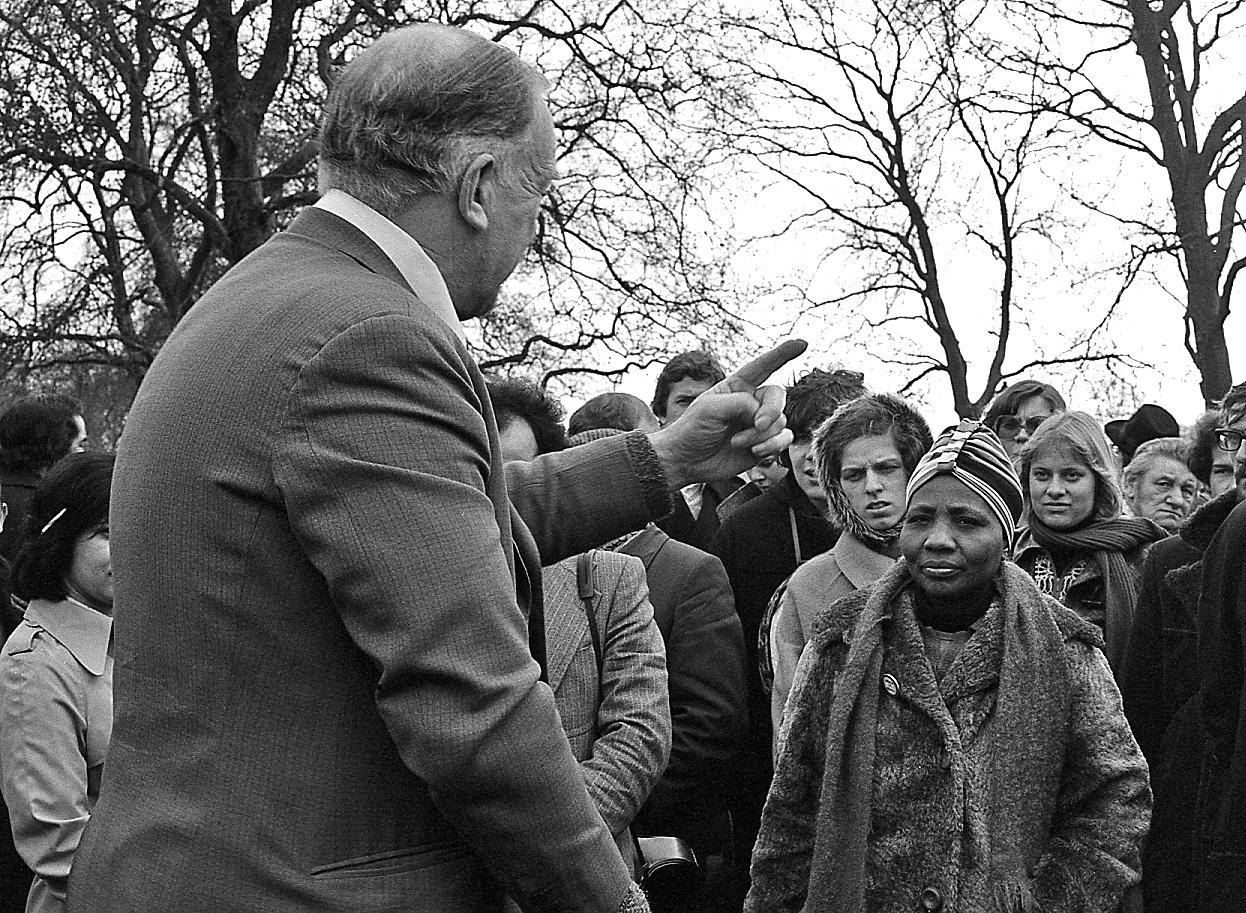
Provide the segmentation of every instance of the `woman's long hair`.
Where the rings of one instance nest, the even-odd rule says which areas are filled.
[[[1033,521],[1029,477],[1035,454],[1044,448],[1064,445],[1084,463],[1096,479],[1094,508],[1091,515],[1091,520],[1110,520],[1120,516],[1123,508],[1123,494],[1110,443],[1096,419],[1084,412],[1068,411],[1051,416],[1042,423],[1018,455],[1024,502],[1024,514],[1026,522]]]

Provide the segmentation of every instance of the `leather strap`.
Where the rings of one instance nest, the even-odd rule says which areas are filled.
[[[583,603],[587,619],[598,671],[598,705],[599,707],[603,696],[602,681],[604,670],[604,655],[594,602],[598,594],[593,585],[593,575],[595,560],[595,550],[590,550],[579,555],[577,559],[577,583],[579,596]]]

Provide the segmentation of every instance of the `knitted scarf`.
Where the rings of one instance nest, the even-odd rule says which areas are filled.
[[[999,751],[988,778],[970,780],[966,787],[986,792],[976,800],[987,808],[987,833],[976,832],[982,824],[966,820],[965,846],[973,848],[966,875],[995,896],[998,910],[1024,910],[1031,907],[1024,881],[1046,846],[1063,767],[1071,690],[1064,646],[1065,634],[1055,614],[1063,610],[1037,590],[1029,576],[1006,560],[995,578],[1002,619],[974,635],[998,637],[999,679],[992,740],[1013,750]],[[884,632],[887,624],[915,626],[908,569],[902,561],[870,589],[861,593],[866,602],[851,629],[847,659],[836,680],[827,722],[825,763],[804,913],[864,913]],[[1093,626],[1066,618],[1083,637],[1099,642]]]
[[[1103,580],[1106,654],[1113,672],[1118,673],[1123,660],[1136,609],[1137,591],[1135,576],[1123,555],[1142,545],[1165,538],[1168,534],[1151,520],[1143,518],[1119,518],[1092,522],[1072,531],[1055,531],[1031,515],[1029,520],[1029,530],[1035,541],[1048,551],[1057,550],[1081,555],[1092,554]]]

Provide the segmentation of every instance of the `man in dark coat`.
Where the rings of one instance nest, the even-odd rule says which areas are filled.
[[[652,523],[613,546],[617,551],[637,557],[644,563],[655,617],[666,646],[673,739],[668,766],[633,824],[637,835],[673,835],[688,840],[700,858],[730,851],[726,795],[730,768],[739,751],[746,724],[745,645],[729,582],[720,559],[672,538]],[[600,419],[582,411],[572,443],[578,445],[622,432],[596,424]]]
[[[700,855],[725,849],[725,786],[745,728],[745,645],[727,577],[718,558],[673,539],[652,524],[616,548],[644,561],[656,621],[666,643],[673,739],[669,765],[636,819],[634,830],[641,835],[672,835],[686,838]]]
[[[1164,767],[1163,750],[1169,725],[1177,712],[1197,690],[1196,621],[1204,552],[1218,529],[1243,496],[1234,488],[1200,508],[1184,523],[1178,534],[1154,543],[1143,562],[1137,607],[1120,682],[1125,712],[1156,781]]]
[[[340,72],[328,99],[319,145],[323,198],[232,270],[197,303],[169,337],[138,392],[117,457],[111,520],[115,597],[115,721],[103,791],[73,865],[68,902],[73,913],[248,911],[259,913],[495,912],[509,893],[525,911],[633,911],[647,908],[586,789],[543,676],[541,565],[596,545],[669,510],[669,491],[695,479],[734,473],[789,438],[780,429],[781,391],[755,391],[759,376],[803,349],[792,344],[726,380],[672,426],[541,458],[506,477],[485,381],[465,345],[460,321],[486,313],[530,242],[555,162],[554,129],[539,76],[507,49],[464,30],[423,24],[384,35]]]
[[[1198,619],[1199,692],[1197,697],[1209,755],[1204,761],[1208,843],[1206,857],[1197,860],[1201,877],[1195,887],[1196,913],[1240,909],[1246,896],[1246,758],[1246,581],[1246,502],[1237,506],[1222,525],[1205,553]]]
[[[791,470],[782,482],[728,516],[718,531],[710,550],[721,559],[730,581],[743,628],[746,650],[749,727],[732,794],[736,847],[735,857],[744,883],[747,879],[747,869],[772,771],[772,739],[769,692],[763,689],[758,667],[758,639],[762,616],[772,595],[800,564],[832,548],[837,535],[827,520],[826,499],[810,457],[814,429],[842,404],[866,393],[862,375],[854,371],[814,369],[789,386],[785,412],[793,440],[785,455]]]
[[[1242,500],[1246,477],[1246,447],[1220,447],[1218,430],[1246,430],[1246,385],[1238,385],[1227,395],[1209,431],[1215,448],[1232,456],[1237,485],[1196,510],[1177,534],[1154,544],[1143,565],[1138,604],[1120,682],[1125,712],[1150,768],[1155,800],[1152,828],[1143,857],[1145,907],[1148,913],[1200,913],[1205,910],[1207,877],[1213,870],[1208,835],[1224,767],[1208,757],[1198,689],[1207,681],[1199,661],[1199,652],[1216,651],[1214,640],[1199,651],[1200,607],[1212,540]],[[1204,461],[1207,471],[1213,463],[1210,454]],[[1206,602],[1203,614],[1216,607]]]

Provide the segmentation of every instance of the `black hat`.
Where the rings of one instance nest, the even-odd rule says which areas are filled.
[[[1139,407],[1128,420],[1116,420],[1108,422],[1104,427],[1106,435],[1119,449],[1128,463],[1137,448],[1147,441],[1162,437],[1174,437],[1180,434],[1179,424],[1169,412],[1158,405],[1147,403]]]

